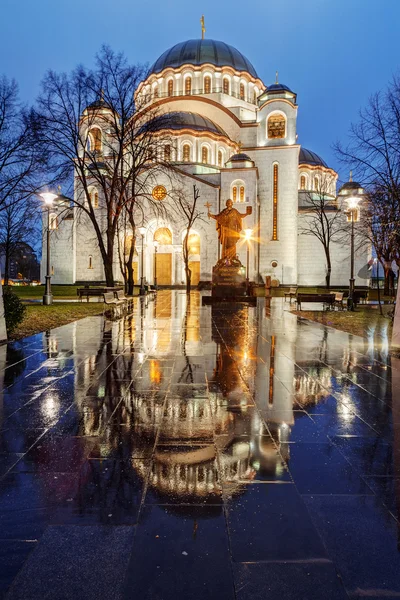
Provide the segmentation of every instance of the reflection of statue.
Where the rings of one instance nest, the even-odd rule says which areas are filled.
[[[208,217],[216,220],[217,224],[216,228],[218,232],[218,236],[222,246],[222,259],[234,260],[236,257],[236,247],[242,228],[242,220],[253,212],[250,206],[246,207],[246,213],[243,214],[234,208],[232,200],[228,199],[226,202],[226,208],[217,215],[214,215],[208,212]]]

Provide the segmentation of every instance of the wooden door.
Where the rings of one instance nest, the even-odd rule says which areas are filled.
[[[198,284],[200,280],[200,261],[197,261],[193,262],[189,262],[189,267],[192,271],[191,276],[191,285],[194,286]]]
[[[162,286],[165,285],[172,285],[172,253],[158,253],[156,256],[156,266],[157,284]]]

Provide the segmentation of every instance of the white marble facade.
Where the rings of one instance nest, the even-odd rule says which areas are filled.
[[[209,202],[214,213],[224,208],[227,198],[236,200],[234,206],[243,213],[249,205],[254,211],[244,220],[244,227],[253,229],[254,237],[250,245],[250,278],[261,283],[268,274],[283,284],[319,285],[325,282],[326,262],[322,245],[317,239],[302,234],[303,223],[311,216],[301,204],[301,196],[318,192],[322,187],[334,198],[336,194],[337,175],[318,155],[303,148],[297,138],[297,96],[286,86],[278,82],[267,86],[260,80],[252,65],[240,52],[224,43],[211,40],[188,40],[166,51],[154,64],[147,78],[137,89],[138,100],[147,106],[154,105],[174,118],[173,143],[170,147],[171,159],[177,169],[179,184],[189,196],[193,193],[193,183],[200,189],[200,207]],[[71,209],[67,219],[64,206],[51,235],[52,282],[62,284],[104,281],[102,262],[92,226]],[[144,277],[151,283],[154,276],[154,235],[158,228],[168,228],[171,238],[168,244],[161,244],[158,249],[159,254],[170,254],[170,285],[183,283],[182,241],[185,224],[174,216],[158,219],[149,212],[145,225],[147,231],[143,241],[144,255]],[[197,270],[200,281],[211,281],[212,268],[218,258],[218,242],[214,220],[208,220],[204,209],[204,218],[196,223],[193,232],[200,237],[200,250],[191,256],[191,261],[200,263]],[[332,245],[332,285],[345,285],[348,281],[350,266],[349,245],[336,243]],[[367,263],[369,250],[365,250],[356,256],[356,273]],[[141,242],[138,238],[135,279],[140,278]],[[159,176],[154,185],[171,185],[168,177]],[[239,257],[246,265],[246,248],[244,243],[239,249]],[[116,252],[115,278],[122,280]],[[357,278],[355,284],[366,284],[365,280]]]

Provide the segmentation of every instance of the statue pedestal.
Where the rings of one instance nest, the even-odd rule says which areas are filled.
[[[218,263],[213,269],[212,278],[212,296],[218,298],[237,298],[246,296],[246,274],[245,269],[238,260],[235,264],[222,264]]]
[[[242,302],[256,304],[256,297],[246,295],[246,272],[245,268],[238,259],[231,261],[221,259],[213,268],[212,281],[212,292],[211,296],[203,296],[203,305],[227,302]]]

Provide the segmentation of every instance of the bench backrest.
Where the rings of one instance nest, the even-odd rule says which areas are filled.
[[[335,295],[335,301],[337,301],[341,302],[343,299],[344,293],[342,292],[336,292]]]
[[[119,290],[115,292],[116,298],[119,300],[126,300],[125,295],[123,290]]]
[[[112,292],[107,292],[103,294],[105,303],[111,303],[115,302],[114,293]]]
[[[296,294],[297,292],[297,287],[291,287],[289,290],[289,294]]]
[[[301,301],[305,302],[309,301],[322,302],[333,302],[334,298],[333,294],[313,294],[301,293],[297,295],[298,302],[299,301]]]

